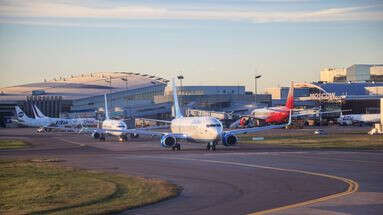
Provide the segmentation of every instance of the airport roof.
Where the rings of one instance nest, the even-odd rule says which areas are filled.
[[[167,84],[168,80],[147,74],[120,72],[101,72],[99,73],[93,73],[74,76],[57,78],[39,83],[34,83],[2,88],[0,90],[0,102],[11,101],[17,101],[26,100],[27,96],[35,95],[54,96],[61,96],[65,100],[74,100],[112,92],[112,93],[127,90],[143,88],[147,87]]]
[[[362,82],[358,83],[312,83],[322,88],[327,92],[331,93],[335,93],[336,96],[347,95],[368,95],[369,93],[366,89],[366,87],[370,87],[383,86],[383,82],[378,82],[374,83],[370,82]]]

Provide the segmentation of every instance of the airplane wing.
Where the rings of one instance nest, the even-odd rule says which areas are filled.
[[[143,118],[135,118],[138,119],[146,121],[152,121],[157,122],[170,124],[171,122],[172,121],[162,120],[155,119]]]
[[[282,128],[287,126],[291,124],[291,119],[292,115],[290,110],[289,120],[288,123],[276,125],[265,126],[261,127],[248,128],[242,129],[229,130],[224,133],[229,134],[236,135],[241,134],[254,133],[265,130],[273,129],[278,128]]]
[[[171,134],[173,136],[178,139],[185,139],[189,138],[186,136],[188,135],[175,133],[168,132],[154,131],[148,129],[152,129],[165,128],[164,126],[159,126],[157,127],[151,127],[135,129],[98,129],[102,131],[116,132],[120,132],[130,134],[135,134],[153,136],[157,136],[161,137],[165,135]]]
[[[167,132],[153,131],[155,129],[168,129],[169,127],[169,125],[165,125],[163,126],[155,126],[142,128],[124,129],[107,129],[99,128],[93,129],[93,131],[106,132],[106,131],[113,132],[119,132],[131,134],[138,134],[154,136],[162,136],[171,133]],[[183,135],[177,134],[173,134],[172,132],[172,134],[177,136],[178,139],[178,136],[183,139]],[[86,130],[85,128],[84,130]],[[88,128],[87,130],[89,130]]]
[[[343,111],[340,110],[335,110],[331,111],[319,111],[308,113],[297,113],[292,115],[292,117],[308,116],[312,115],[315,116],[324,114],[333,113],[339,113]]]

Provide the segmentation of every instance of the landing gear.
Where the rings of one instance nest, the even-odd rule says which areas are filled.
[[[106,134],[101,134],[99,140],[101,141],[105,141],[106,140],[105,135]]]
[[[122,142],[126,142],[128,139],[127,135],[122,135],[119,137],[119,141]]]
[[[209,142],[207,145],[206,150],[209,151],[210,151],[211,148],[214,152],[216,149],[216,144],[218,143],[214,142]]]
[[[172,150],[175,151],[175,150],[180,151],[181,149],[181,145],[177,143],[176,145],[172,147]]]

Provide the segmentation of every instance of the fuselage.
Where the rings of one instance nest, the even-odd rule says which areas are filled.
[[[102,122],[102,128],[105,129],[118,130],[127,129],[127,126],[125,122],[121,120],[119,120],[107,119]],[[121,136],[125,134],[122,132],[110,131],[106,131],[106,133],[116,136]]]
[[[268,123],[280,123],[286,121],[289,115],[290,109],[285,107],[286,106],[280,106],[278,107],[267,108],[257,109],[253,110],[251,113],[252,116],[258,119],[261,119]]]
[[[18,119],[21,124],[31,127],[75,127],[81,125],[97,125],[97,120],[89,118],[70,119],[54,118],[47,117],[43,118],[29,118],[29,117],[24,119],[20,118]]]
[[[372,123],[376,123],[380,121],[380,114],[351,114],[349,115],[343,115],[341,116],[337,119],[338,123],[342,124],[346,124],[348,125],[357,122]]]
[[[184,117],[180,118],[176,118],[171,121],[171,132],[177,134],[183,134],[187,136],[189,141],[198,142],[212,142],[220,140],[223,132],[223,127],[220,121],[215,118],[211,117]]]

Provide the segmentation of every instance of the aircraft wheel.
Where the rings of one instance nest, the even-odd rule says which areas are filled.
[[[181,145],[179,144],[178,143],[176,147],[179,152],[181,149]]]
[[[206,150],[206,151],[210,151],[210,147],[211,149],[210,144],[211,143],[207,143]]]
[[[101,141],[105,141],[105,135],[101,135],[99,139]]]

